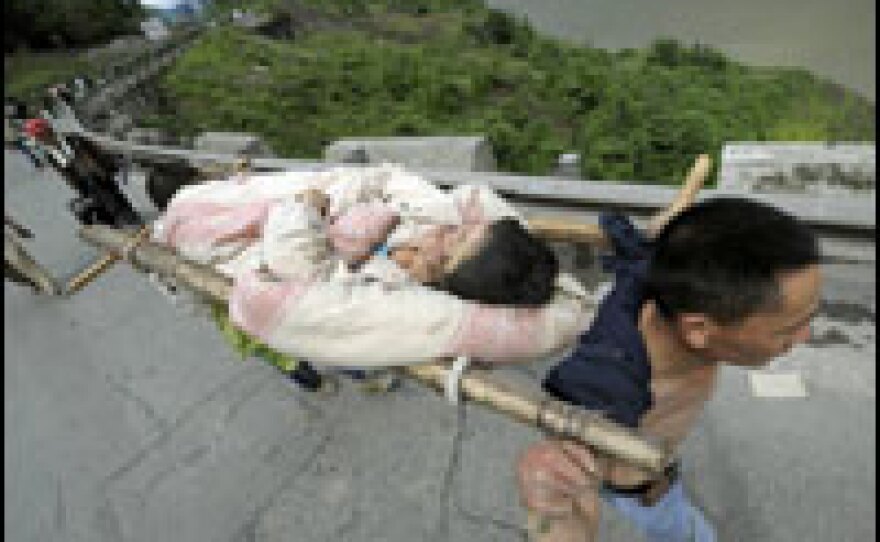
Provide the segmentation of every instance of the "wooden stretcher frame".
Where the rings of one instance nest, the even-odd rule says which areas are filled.
[[[620,459],[659,477],[671,460],[671,452],[649,442],[635,432],[599,415],[555,399],[542,392],[528,391],[514,387],[486,371],[471,371],[462,376],[459,389],[463,399],[486,406],[514,420],[540,429],[555,436],[576,440],[599,451]],[[105,227],[84,227],[79,234],[84,240],[113,254],[119,259],[124,255],[132,266],[143,271],[174,277],[179,283],[214,303],[227,303],[233,281],[212,268],[188,261],[169,249],[146,240],[143,231],[135,235]],[[656,233],[677,213],[693,203],[710,169],[709,156],[701,155],[693,166],[676,198],[665,210],[653,217],[648,227],[648,236]],[[551,240],[606,245],[607,241],[597,226],[547,220],[529,222],[536,233]],[[438,360],[433,362],[397,368],[401,374],[435,390],[443,391],[450,360]]]
[[[11,267],[11,272],[17,274],[21,280],[27,282],[38,294],[53,296],[61,294],[57,281],[30,253],[14,235],[4,235],[4,253],[5,265]]]
[[[69,295],[73,295],[77,293],[94,280],[109,269],[118,261],[123,257],[118,252],[112,251],[108,251],[98,257],[84,269],[68,280],[65,286],[65,294]],[[144,239],[148,237],[150,231],[148,226],[143,226],[134,239]]]

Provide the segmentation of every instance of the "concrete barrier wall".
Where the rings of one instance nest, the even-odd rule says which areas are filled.
[[[549,176],[531,176],[502,173],[413,169],[417,173],[440,186],[453,186],[463,184],[484,184],[516,200],[539,205],[577,210],[605,208],[611,207],[643,213],[663,208],[672,200],[677,191],[675,187],[662,186],[633,182],[575,180]],[[780,207],[810,223],[825,228],[841,230],[873,240],[876,221],[876,205],[873,199],[843,201],[835,198],[818,198],[800,195],[776,194],[746,194],[732,190],[706,189],[701,192],[700,198],[728,195],[744,195]],[[90,132],[89,137],[108,151],[124,154],[132,160],[147,163],[154,161],[186,161],[199,165],[213,163],[232,164],[237,156],[229,154],[215,154],[176,148],[132,144]],[[251,162],[256,171],[298,170],[322,170],[339,164],[307,160],[272,158],[256,158]]]

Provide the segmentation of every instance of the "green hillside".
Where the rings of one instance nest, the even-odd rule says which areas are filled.
[[[173,106],[145,121],[187,136],[203,130],[261,132],[278,153],[292,157],[319,157],[324,145],[338,138],[356,136],[489,134],[502,170],[543,175],[552,170],[559,152],[580,151],[586,178],[677,182],[698,152],[718,153],[724,141],[874,141],[874,106],[858,96],[801,70],[752,68],[733,61],[711,48],[661,39],[648,48],[615,53],[540,36],[524,22],[470,0],[401,1],[387,0],[288,1],[265,0],[247,3],[276,18],[294,37],[280,40],[225,24],[209,30],[160,82],[160,89]]]

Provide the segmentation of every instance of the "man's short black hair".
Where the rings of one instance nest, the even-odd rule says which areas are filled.
[[[705,314],[722,324],[736,323],[757,312],[773,309],[782,300],[778,279],[783,273],[797,271],[819,263],[820,253],[815,235],[805,224],[792,216],[769,205],[743,198],[725,197],[697,203],[674,218],[660,233],[652,243],[652,255],[644,297],[653,300],[665,317],[672,317],[685,313]]]
[[[444,277],[436,287],[464,299],[490,304],[521,306],[539,306],[551,301],[560,265],[555,253],[547,243],[531,234],[515,219],[505,218],[489,224],[485,240],[475,255],[462,261],[452,272]]]

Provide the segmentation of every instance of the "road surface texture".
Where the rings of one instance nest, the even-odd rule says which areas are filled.
[[[171,305],[143,276],[121,263],[72,298],[44,298],[8,281],[4,284],[5,342],[5,535],[16,542],[235,542],[256,541],[333,542],[495,541],[522,540],[525,515],[517,501],[512,466],[519,452],[540,435],[479,407],[457,408],[411,382],[387,396],[366,395],[348,383],[332,398],[304,392],[258,361],[237,359],[207,319]],[[725,368],[717,395],[683,449],[684,477],[696,500],[716,522],[722,541],[775,542],[867,542],[875,539],[876,350],[874,262],[830,266],[827,304],[816,322],[816,340],[757,373]],[[37,234],[28,246],[57,276],[70,277],[96,254],[75,237],[76,225],[63,205],[71,194],[52,172],[35,172],[18,154],[5,153],[6,211]],[[807,396],[784,397],[786,390],[757,388],[757,377],[785,373],[802,383]],[[634,542],[640,538],[610,510],[601,523],[603,542]],[[518,368],[513,375],[536,381],[545,366]]]

